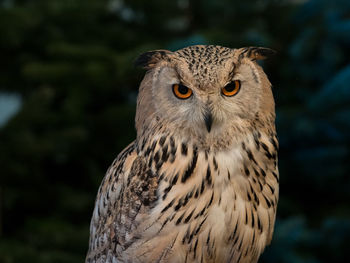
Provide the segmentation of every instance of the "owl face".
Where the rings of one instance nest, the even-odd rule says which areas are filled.
[[[259,53],[253,53],[247,49],[232,49],[215,46],[193,46],[175,52],[163,51],[152,55],[148,60],[152,73],[152,77],[148,91],[152,93],[153,113],[160,120],[171,124],[181,130],[204,137],[215,137],[221,134],[234,125],[247,125],[255,119],[257,114],[263,110],[264,99],[271,99],[266,97],[271,96],[271,92],[266,92],[266,85],[270,85],[265,75],[255,60],[259,58]]]

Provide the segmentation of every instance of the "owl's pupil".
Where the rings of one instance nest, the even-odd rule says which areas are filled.
[[[182,94],[187,94],[188,92],[188,88],[187,87],[183,85],[179,85],[178,91]]]
[[[233,83],[229,83],[229,84],[225,86],[226,91],[231,92],[235,89],[235,84]]]

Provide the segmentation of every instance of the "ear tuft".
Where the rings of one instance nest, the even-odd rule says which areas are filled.
[[[145,69],[149,69],[153,67],[160,61],[169,59],[169,55],[173,52],[171,52],[167,50],[156,50],[152,51],[149,51],[144,53],[140,55],[139,56],[134,62],[135,66],[139,66],[145,68]]]
[[[259,47],[249,47],[243,52],[245,53],[247,57],[253,60],[262,60],[270,57],[276,54],[277,52],[269,48]]]

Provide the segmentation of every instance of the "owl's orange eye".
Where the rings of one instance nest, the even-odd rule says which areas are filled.
[[[177,98],[182,99],[188,99],[192,94],[192,90],[185,86],[181,84],[173,84],[172,88],[174,93]]]
[[[222,89],[222,94],[229,97],[236,95],[239,91],[240,90],[241,82],[239,80],[235,80],[231,82],[224,87]]]

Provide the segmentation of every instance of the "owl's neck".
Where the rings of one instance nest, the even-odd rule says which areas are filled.
[[[239,135],[232,136],[231,133],[237,133],[234,128],[229,132],[223,133],[216,137],[201,137],[197,138],[192,134],[184,134],[183,131],[172,132],[160,124],[157,124],[150,128],[147,127],[137,138],[136,142],[138,154],[144,156],[149,167],[159,174],[173,166],[174,173],[184,173],[187,168],[194,162],[198,163],[202,161],[205,163],[211,162],[212,167],[216,167],[221,155],[224,168],[227,161],[236,162],[252,165],[258,165],[256,158],[261,160],[262,163],[271,163],[276,164],[277,141],[274,124],[263,127],[257,125],[248,129],[240,130]],[[226,167],[228,171],[233,171],[230,167]],[[229,160],[224,159],[228,156]]]
[[[218,152],[229,151],[245,142],[250,138],[255,138],[260,136],[265,133],[267,137],[272,137],[276,136],[274,123],[275,117],[274,113],[261,120],[257,114],[256,119],[250,120],[239,120],[218,127],[214,127],[210,133],[203,129],[196,129],[196,127],[179,127],[171,123],[165,123],[156,117],[150,121],[143,124],[137,135],[138,152],[142,152],[146,145],[151,145],[150,150],[155,149],[159,139],[162,145],[163,141],[168,139],[168,149],[172,145],[178,145],[187,144],[192,145],[200,151],[217,153]]]

